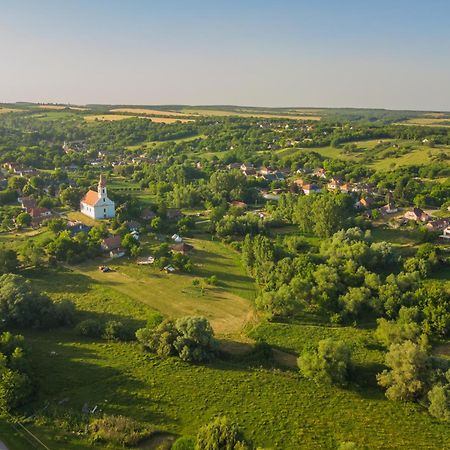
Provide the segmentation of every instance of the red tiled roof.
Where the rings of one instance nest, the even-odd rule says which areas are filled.
[[[85,203],[91,206],[95,206],[99,199],[98,192],[91,190],[90,189],[82,199],[81,202],[84,203]]]
[[[102,240],[102,247],[106,250],[113,250],[119,248],[121,244],[121,236],[119,235],[114,235],[116,236],[111,236]]]

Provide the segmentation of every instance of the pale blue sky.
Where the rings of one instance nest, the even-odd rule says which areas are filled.
[[[0,0],[0,101],[39,101],[85,103],[162,104],[229,104],[275,106],[339,106],[450,110],[450,1],[442,0],[352,0],[280,1],[230,0],[226,1],[178,0]]]

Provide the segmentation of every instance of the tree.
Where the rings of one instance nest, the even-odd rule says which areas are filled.
[[[30,281],[19,275],[10,274],[0,275],[0,315],[1,319],[0,326],[10,327],[26,327],[46,329],[50,328],[54,326],[67,324],[71,322],[73,318],[73,306],[70,313],[66,303],[54,304],[50,298],[44,294],[36,292]]]
[[[385,363],[390,368],[377,375],[378,384],[386,389],[386,397],[391,400],[412,401],[422,394],[424,389],[428,366],[428,355],[423,351],[419,345],[409,340],[396,344],[392,344],[385,358]]]
[[[392,344],[398,344],[406,340],[416,342],[420,334],[420,326],[417,322],[418,314],[418,308],[413,308],[401,307],[397,321],[389,321],[383,318],[378,319],[377,322],[378,326],[375,332],[375,337],[384,345],[388,347]]]
[[[431,415],[441,420],[450,421],[450,384],[447,385],[437,384],[428,392],[428,397],[430,404],[428,409]]]
[[[217,417],[208,424],[202,427],[198,432],[195,446],[195,450],[243,450],[248,448],[237,426],[225,417]]]
[[[10,249],[0,248],[0,274],[3,274],[13,272],[18,268],[18,264],[17,254],[14,250]]]
[[[26,212],[21,212],[23,213],[18,214],[16,218],[15,219],[16,225],[20,228],[24,227],[28,227],[30,226],[32,222],[32,218],[30,214]]]
[[[351,349],[342,342],[337,342],[330,338],[330,339],[321,340],[318,345],[317,349],[309,350],[304,351],[298,359],[298,364],[301,374],[305,377],[318,382],[338,384],[343,386],[347,384],[349,375],[349,370],[351,366]]]
[[[214,355],[218,344],[214,338],[213,331],[207,319],[200,317],[184,317],[176,320],[165,320],[154,329],[144,328],[137,330],[136,335],[137,340],[147,349],[161,356],[178,355],[182,360],[193,362],[201,362],[210,360]]]

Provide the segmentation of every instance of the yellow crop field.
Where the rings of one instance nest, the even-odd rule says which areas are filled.
[[[158,123],[164,123],[169,124],[177,122],[181,122],[184,123],[194,121],[194,119],[189,119],[174,117],[169,118],[161,117],[139,117],[142,118],[148,119],[153,122]]]
[[[150,115],[165,116],[170,117],[174,116],[179,117],[186,117],[186,114],[178,112],[143,108],[118,108],[110,110],[113,113],[128,113],[133,114]]]
[[[0,107],[0,114],[12,112],[16,112],[21,110],[18,109],[10,108],[3,107]]]
[[[164,123],[169,124],[174,123],[178,121],[183,122],[187,122],[192,121],[192,119],[176,118],[151,117],[137,116],[133,115],[111,114],[104,115],[88,115],[83,118],[88,122],[92,122],[97,120],[104,121],[113,121],[124,120],[132,118],[138,118],[150,120],[156,123]]]

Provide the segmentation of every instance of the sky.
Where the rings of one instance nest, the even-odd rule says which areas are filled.
[[[0,0],[0,102],[30,101],[39,102],[157,105],[163,104],[332,107],[359,107],[450,111],[450,1],[446,0],[257,0]]]

